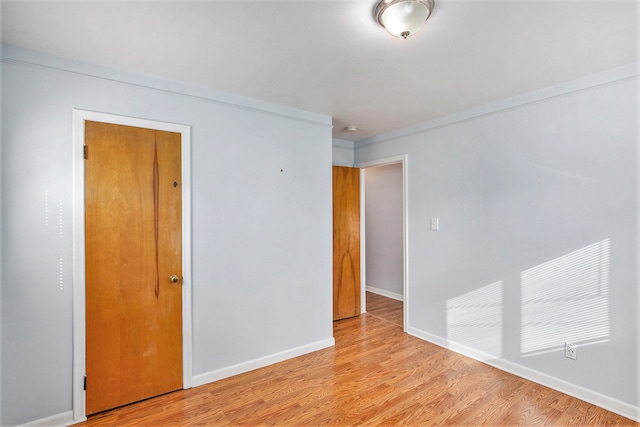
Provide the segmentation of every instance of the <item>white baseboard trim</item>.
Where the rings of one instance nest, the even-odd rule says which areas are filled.
[[[635,421],[640,421],[640,407],[629,404],[599,393],[526,367],[510,361],[496,357],[421,330],[413,327],[408,327],[405,331],[409,334],[447,349],[479,361],[509,373],[553,389],[587,402]]]
[[[366,286],[366,291],[390,298],[400,301],[404,301],[403,295],[392,292],[378,288],[369,286]]]
[[[254,370],[286,360],[329,347],[335,346],[335,339],[331,338],[281,352],[245,362],[217,370],[197,375],[192,378],[192,386],[194,387],[217,381],[226,378]]]
[[[77,423],[84,421],[85,420],[75,421],[73,419],[73,411],[70,411],[40,419],[29,422],[21,425],[20,427],[60,427],[68,426],[72,424]]]

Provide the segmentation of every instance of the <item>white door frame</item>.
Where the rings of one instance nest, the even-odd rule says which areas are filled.
[[[361,305],[363,314],[366,310],[366,242],[365,219],[365,182],[364,177],[365,169],[370,168],[395,164],[400,164],[402,165],[403,235],[403,329],[406,333],[409,325],[409,294],[408,271],[408,190],[407,182],[408,174],[407,170],[408,154],[371,161],[363,162],[355,165],[355,167],[360,168],[360,177],[361,184],[360,189],[361,223],[361,285]]]
[[[85,251],[85,165],[84,154],[85,120],[181,133],[182,167],[182,262],[183,279],[182,284],[183,389],[191,388],[192,372],[192,333],[191,314],[192,310],[191,263],[191,151],[190,147],[191,135],[190,126],[161,122],[77,109],[73,109],[73,144],[73,178],[73,340],[73,361],[72,394],[73,422],[79,422],[86,419],[84,380],[86,369],[86,350]]]

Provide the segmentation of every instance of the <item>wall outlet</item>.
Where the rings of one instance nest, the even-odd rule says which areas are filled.
[[[439,219],[435,217],[432,217],[430,221],[430,229],[433,231],[438,231],[439,229]]]
[[[577,360],[577,345],[571,343],[565,342],[565,357],[570,359]]]

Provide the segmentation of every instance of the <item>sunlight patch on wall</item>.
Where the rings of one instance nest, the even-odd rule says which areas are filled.
[[[525,271],[521,275],[521,352],[523,357],[563,348],[565,342],[576,343],[580,342],[601,341],[609,337],[609,274],[610,238],[598,242]]]
[[[60,199],[58,202],[58,220],[59,218],[58,227],[58,233],[60,238],[64,238],[64,230],[63,226],[64,222],[64,205],[62,200]]]
[[[496,357],[502,357],[502,329],[503,307],[503,282],[499,281],[448,300],[447,305],[447,335],[449,340],[481,351]]]
[[[45,190],[44,199],[44,215],[45,227],[49,226],[49,200],[48,191]]]
[[[64,290],[64,259],[62,255],[60,255],[59,257],[59,261],[58,268],[59,266],[58,274],[59,284],[59,288],[60,290]]]

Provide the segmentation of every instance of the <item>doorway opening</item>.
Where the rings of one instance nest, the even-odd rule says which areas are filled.
[[[366,297],[367,289],[381,295],[398,300],[402,300],[403,304],[402,325],[406,333],[409,323],[409,308],[408,263],[407,179],[407,155],[403,155],[369,162],[364,162],[356,165],[361,171],[361,187],[360,191],[361,203],[361,300],[362,312],[366,312]],[[387,187],[391,185],[391,191],[387,196],[378,197],[370,193],[367,201],[367,175],[368,171],[376,174]],[[374,218],[370,217],[368,225],[366,209],[379,209],[371,203],[374,198],[377,203],[400,203],[401,207],[396,205],[395,218],[385,218],[385,213]],[[383,251],[367,252],[367,239],[375,239],[375,245],[379,247],[381,239],[390,245],[385,248],[393,251],[394,259],[387,262]],[[382,233],[372,236],[371,226],[384,227],[385,222],[393,225]],[[393,209],[389,209],[389,215],[394,216]],[[383,182],[387,179],[393,179],[395,182]],[[369,280],[382,280],[374,283]],[[375,172],[387,172],[379,175]],[[399,219],[396,214],[401,214]]]
[[[85,385],[86,361],[86,288],[85,227],[85,162],[84,157],[85,135],[85,122],[89,121],[136,127],[176,133],[180,134],[181,156],[182,206],[182,389],[191,388],[192,368],[192,349],[191,262],[191,202],[190,127],[188,126],[96,112],[74,109],[73,114],[73,266],[73,370],[72,387],[73,421],[81,421],[86,419]]]

